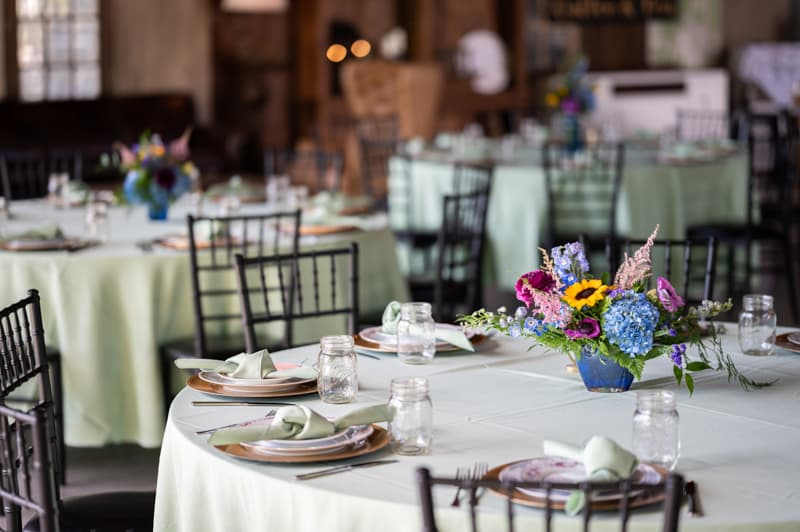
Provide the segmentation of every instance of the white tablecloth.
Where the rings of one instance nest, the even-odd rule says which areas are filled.
[[[149,222],[144,208],[113,207],[110,211],[110,242],[74,253],[54,252],[0,252],[0,306],[22,298],[31,287],[40,290],[47,343],[60,349],[63,360],[65,403],[65,434],[68,445],[91,446],[114,442],[134,442],[154,448],[162,441],[164,418],[158,348],[166,342],[194,335],[194,318],[188,253],[155,248],[145,253],[135,243],[184,231],[189,204],[178,204],[171,209],[169,221]],[[354,241],[360,245],[360,310],[378,316],[388,301],[408,299],[407,288],[397,265],[394,238],[379,218],[372,230],[301,239],[301,248],[338,247]],[[85,234],[84,209],[56,209],[40,201],[25,201],[12,203],[13,219],[0,228],[7,236],[51,223],[58,223],[69,237]],[[297,343],[316,341],[320,336],[319,321],[307,320],[294,327]],[[249,213],[263,211],[264,206],[248,205],[244,210]],[[228,324],[228,334],[235,335],[237,323]],[[327,333],[342,333],[338,328]]]
[[[527,352],[527,342],[506,338],[491,339],[474,354],[439,355],[430,366],[406,366],[389,356],[378,361],[359,356],[360,405],[387,401],[390,378],[409,374],[429,377],[434,408],[435,441],[431,455],[418,457],[397,457],[400,462],[307,481],[296,481],[293,476],[327,466],[323,464],[301,465],[275,465],[236,460],[209,446],[195,431],[262,416],[270,407],[192,407],[190,401],[213,398],[185,389],[172,404],[162,447],[158,478],[155,529],[165,531],[264,530],[289,531],[403,532],[421,529],[414,469],[426,464],[437,474],[453,474],[457,468],[485,460],[491,466],[542,455],[542,441],[549,438],[578,443],[595,434],[607,435],[629,447],[637,388],[676,389],[681,420],[681,456],[677,470],[698,483],[706,516],[701,518],[682,517],[682,531],[800,531],[800,489],[796,486],[800,465],[800,418],[797,405],[800,398],[800,355],[782,351],[771,357],[750,357],[739,354],[734,325],[729,324],[723,343],[741,369],[756,379],[780,379],[773,387],[747,393],[718,373],[698,374],[694,396],[676,388],[668,360],[653,360],[631,392],[618,394],[594,394],[585,390],[578,376],[565,372],[566,357],[540,348]],[[464,511],[447,507],[453,489],[440,489],[438,501],[442,531],[466,530]],[[482,498],[480,508],[490,530],[505,530],[502,520],[504,500],[491,493]],[[636,511],[631,531],[659,530],[656,511]],[[329,415],[339,415],[359,405],[327,405],[312,396],[298,401]],[[541,512],[519,506],[520,530],[541,530]],[[277,353],[277,359],[297,361],[315,356],[316,346]],[[593,530],[619,530],[605,516]],[[393,457],[387,450],[360,460]],[[578,529],[578,522],[562,517],[568,530]]]

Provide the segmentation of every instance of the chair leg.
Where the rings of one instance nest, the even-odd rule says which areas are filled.
[[[790,239],[790,235],[785,234],[781,240],[781,245],[785,263],[784,267],[787,280],[793,325],[799,324],[798,299],[798,295],[796,285],[796,280],[794,268],[794,250]]]
[[[59,464],[58,481],[62,486],[66,484],[66,447],[64,437],[64,419],[63,374],[60,354],[53,354],[49,359],[49,363],[53,376],[52,391],[57,408],[55,411],[55,416],[58,459]]]
[[[731,298],[736,299],[735,272],[735,247],[733,243],[728,243],[727,250],[727,270],[726,274],[727,278],[728,294]]]

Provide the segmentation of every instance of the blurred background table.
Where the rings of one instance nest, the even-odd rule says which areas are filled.
[[[187,202],[172,206],[167,222],[148,222],[145,208],[110,207],[109,212],[110,239],[106,243],[75,252],[22,252],[0,251],[0,291],[8,302],[25,294],[27,288],[36,287],[41,293],[47,343],[62,352],[65,394],[65,434],[68,445],[95,446],[115,442],[135,442],[145,446],[159,446],[165,423],[157,349],[165,342],[195,334],[189,254],[147,245],[157,238],[186,232],[186,216],[192,208]],[[338,247],[354,241],[360,245],[361,309],[364,314],[379,316],[388,300],[407,300],[407,288],[397,266],[394,239],[380,216],[368,220],[372,229],[317,237],[300,237],[301,249]],[[70,237],[80,237],[86,233],[84,208],[56,209],[43,201],[14,201],[11,220],[3,224],[5,237],[54,222]],[[295,328],[297,342],[317,342],[320,336],[319,324],[299,324]],[[243,205],[242,214],[265,209],[265,205]],[[281,325],[275,324],[276,336]]]
[[[486,231],[485,285],[496,283],[500,289],[512,289],[520,274],[537,268],[541,256],[537,248],[543,244],[547,226],[547,189],[539,149],[524,146],[505,153],[501,143],[484,140],[467,147],[458,156],[451,150],[425,150],[408,157],[394,157],[390,163],[389,202],[390,225],[398,230],[411,219],[417,228],[439,228],[442,216],[441,197],[451,191],[456,162],[487,162],[494,165],[494,175],[489,203]],[[617,228],[621,236],[637,239],[646,238],[656,225],[660,225],[659,238],[685,238],[687,227],[704,223],[743,222],[747,217],[748,159],[745,150],[704,162],[666,163],[656,162],[656,149],[626,146],[625,161],[617,213]],[[410,216],[405,213],[406,201],[411,205]],[[607,227],[598,227],[600,233]]]

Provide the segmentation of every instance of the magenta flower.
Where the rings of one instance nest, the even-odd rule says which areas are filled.
[[[518,280],[515,286],[517,299],[525,304],[529,309],[534,297],[534,290],[545,292],[549,292],[554,289],[556,284],[554,279],[542,270],[536,270],[522,275]]]
[[[565,329],[564,332],[566,336],[572,339],[587,338],[594,338],[600,335],[600,323],[595,319],[587,317],[581,320],[575,329]]]
[[[662,277],[658,277],[657,282],[657,295],[664,308],[669,312],[674,312],[685,305],[684,301],[676,292],[674,288],[666,278]]]

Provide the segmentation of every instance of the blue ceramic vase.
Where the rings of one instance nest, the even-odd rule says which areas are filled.
[[[169,202],[167,201],[163,202],[155,201],[151,201],[148,205],[148,214],[150,220],[161,221],[166,220],[168,216]]]
[[[578,114],[568,112],[564,114],[563,119],[564,148],[568,154],[573,154],[583,148],[583,135],[582,133],[580,119]]]
[[[634,377],[631,372],[614,361],[588,346],[582,348],[581,356],[577,359],[576,363],[586,388],[590,391],[604,393],[624,392],[630,388]]]

